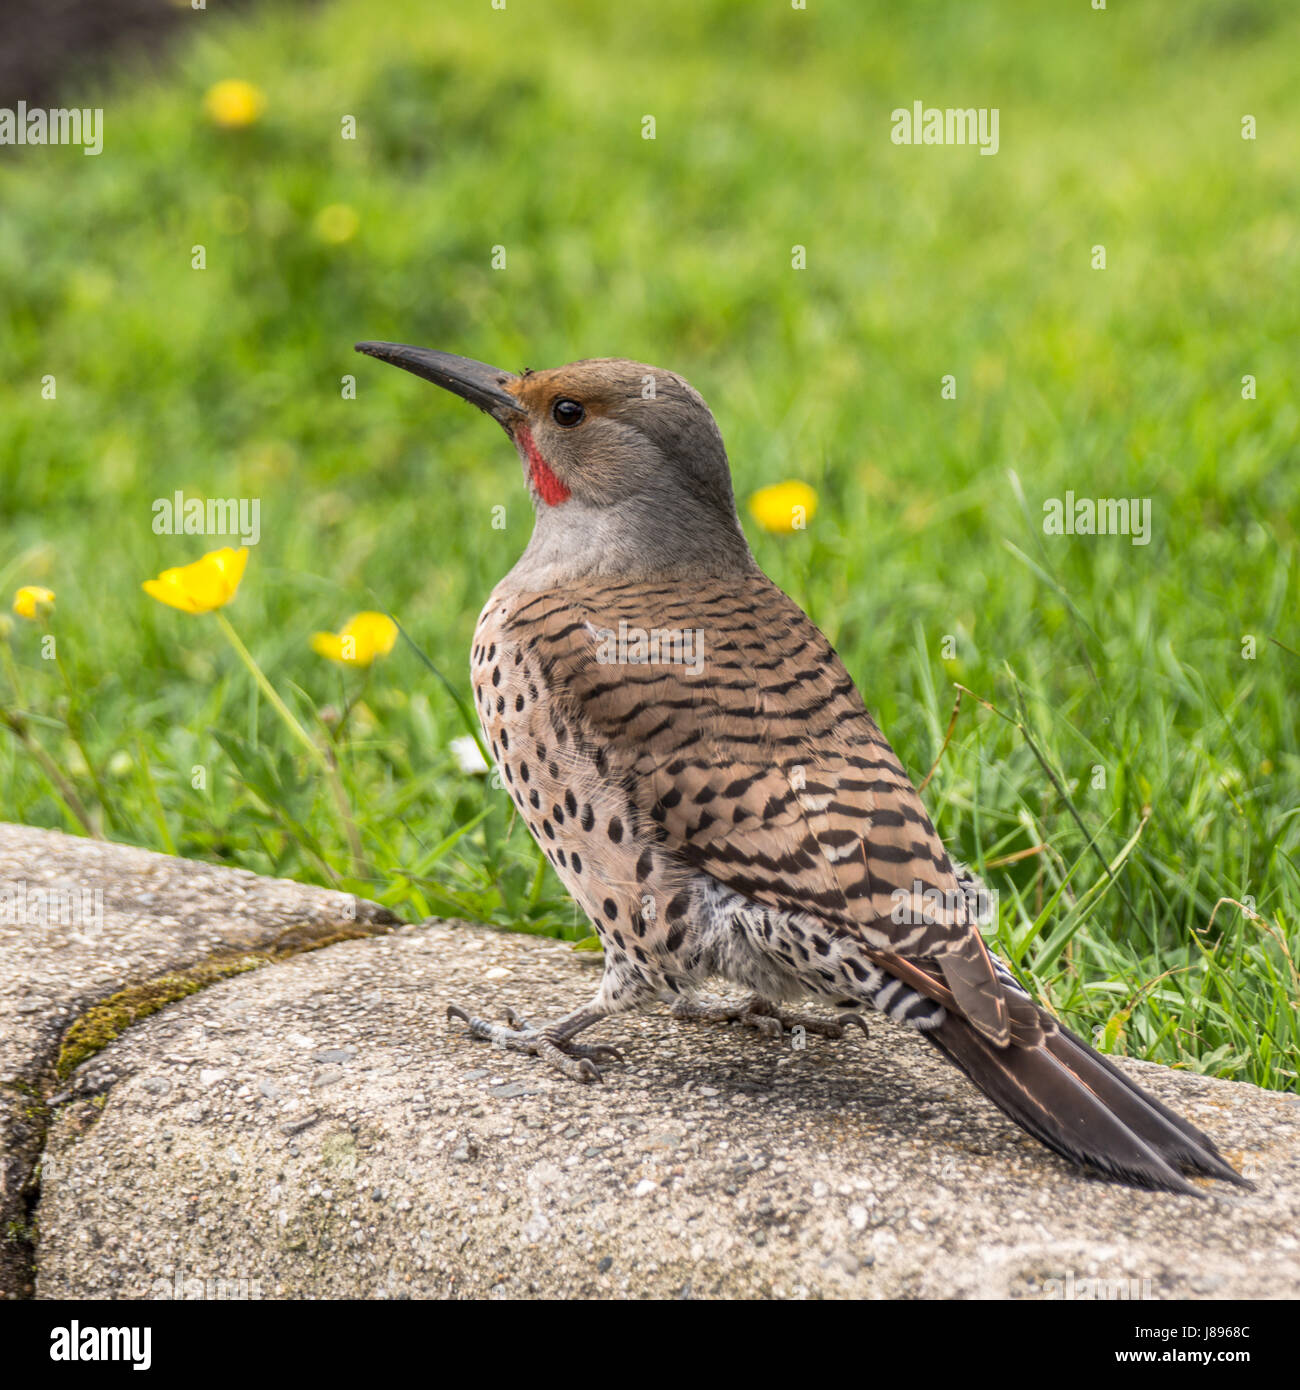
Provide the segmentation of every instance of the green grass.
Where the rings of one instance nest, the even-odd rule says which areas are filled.
[[[66,789],[109,838],[278,874],[350,885],[410,915],[453,913],[576,938],[587,933],[498,790],[458,771],[448,743],[464,731],[455,702],[406,643],[363,678],[313,656],[307,639],[361,608],[389,609],[463,696],[470,634],[482,600],[525,543],[531,517],[514,458],[495,427],[460,402],[350,351],[358,338],[387,338],[454,350],[514,368],[620,354],[683,371],[713,403],[742,495],[785,476],[810,481],[822,504],[806,534],[752,537],[760,563],[823,625],[918,780],[939,755],[958,682],[997,708],[967,697],[926,795],[942,833],[1001,893],[997,943],[1052,1007],[1113,1050],[1274,1087],[1297,1086],[1300,825],[1297,343],[1300,339],[1300,120],[1293,72],[1300,17],[1286,2],[1079,4],[672,4],[431,7],[419,0],[344,0],[226,21],[205,15],[165,81],[121,75],[65,99],[105,107],[106,151],[1,150],[0,594],[28,582],[56,589],[57,668],[34,625],[14,620],[0,698],[28,742],[0,728],[0,809],[6,818],[79,830]],[[333,741],[366,861],[356,873],[332,790],[267,706],[213,623],[155,605],[139,581],[222,542],[152,533],[152,501],[175,491],[260,499],[263,534],[229,616],[273,683],[317,737]],[[1000,108],[1000,153],[891,144],[889,111],[914,102]],[[1042,503],[1065,494],[1152,498],[1152,542],[1043,535]],[[269,106],[250,129],[216,130],[201,112],[208,85],[231,76],[258,83]],[[332,203],[356,210],[358,234],[340,245],[322,240],[316,218]]]

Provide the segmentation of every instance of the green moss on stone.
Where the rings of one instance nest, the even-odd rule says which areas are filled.
[[[384,933],[389,927],[357,925],[318,938],[256,951],[216,956],[186,969],[169,972],[137,985],[127,987],[87,1010],[65,1032],[55,1066],[58,1080],[65,1081],[79,1065],[102,1050],[128,1028],[167,1006],[225,979],[340,942]]]

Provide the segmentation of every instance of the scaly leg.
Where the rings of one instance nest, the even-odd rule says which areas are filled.
[[[571,1041],[578,1033],[606,1017],[606,1011],[589,1005],[575,1011],[552,1024],[540,1028],[529,1024],[508,1008],[505,1013],[510,1027],[494,1024],[472,1015],[457,1005],[447,1007],[447,1019],[458,1018],[468,1025],[472,1036],[509,1050],[523,1052],[544,1060],[572,1080],[588,1082],[601,1080],[601,1074],[594,1061],[607,1059],[622,1060],[622,1054],[614,1047],[603,1044],[588,1046]]]
[[[826,1019],[814,1015],[787,1011],[756,994],[737,1004],[699,997],[677,1000],[671,1011],[674,1018],[684,1021],[719,1022],[738,1022],[756,1029],[766,1037],[780,1039],[784,1030],[801,1027],[808,1033],[838,1039],[844,1037],[846,1025],[852,1024],[861,1028],[865,1035],[869,1035],[866,1021],[856,1013],[841,1014],[838,1019]]]
[[[508,1008],[506,1012],[509,1026],[496,1025],[473,1015],[456,1005],[448,1006],[448,1018],[458,1018],[469,1025],[471,1036],[491,1042],[500,1047],[538,1057],[574,1081],[586,1082],[601,1081],[601,1074],[594,1062],[607,1059],[622,1060],[622,1054],[609,1044],[583,1045],[573,1041],[577,1034],[605,1018],[647,1005],[656,997],[656,985],[640,971],[629,966],[626,956],[606,954],[601,986],[589,1003],[546,1026],[531,1026]]]

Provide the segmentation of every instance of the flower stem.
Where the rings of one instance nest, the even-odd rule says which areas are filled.
[[[255,661],[223,612],[217,610],[214,615],[223,632],[273,707],[293,734],[310,753],[326,776],[347,837],[354,877],[365,877],[367,872],[360,835],[334,758],[312,739],[281,698]]]
[[[288,708],[255,661],[223,612],[217,610],[214,615],[223,632],[268,700],[289,729],[310,753],[322,768],[328,772],[328,763],[321,748],[317,745]]]
[[[17,668],[14,662],[7,637],[0,636],[0,653],[3,653],[3,659],[6,673],[13,688],[17,705],[25,708],[25,701]]]
[[[0,709],[0,723],[7,727],[39,765],[60,794],[65,804],[89,837],[103,840],[103,835],[94,824],[89,813],[69,781],[63,775],[55,763],[28,730],[26,722],[18,712]]]
[[[74,744],[81,754],[103,814],[111,830],[116,824],[116,816],[98,772],[83,739],[81,720],[77,692],[56,645],[55,650],[55,661],[64,683],[68,698],[68,706],[65,725]]]

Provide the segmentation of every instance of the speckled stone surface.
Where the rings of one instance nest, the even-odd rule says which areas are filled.
[[[33,1103],[40,1093],[50,1094],[51,1069],[64,1031],[85,1009],[124,987],[228,953],[328,936],[361,923],[380,923],[388,914],[350,895],[35,828],[0,823],[0,1153],[0,1233],[15,1220],[40,1138],[40,1118]],[[19,1278],[12,1241],[0,1239],[0,1293],[12,1293]]]
[[[1207,1201],[1138,1191],[1083,1176],[1013,1128],[917,1035],[873,1019],[871,1038],[811,1039],[802,1051],[736,1026],[677,1023],[661,1013],[609,1021],[589,1036],[624,1048],[599,1085],[572,1084],[530,1058],[474,1041],[444,1014],[452,1000],[496,1018],[510,1004],[531,1019],[557,1016],[594,989],[596,969],[563,943],[437,922],[338,945],[214,985],[142,1022],[78,1071],[76,1097],[60,1105],[48,1137],[39,1210],[38,1296],[91,1297],[870,1297],[1295,1297],[1300,1289],[1300,1109],[1294,1098],[1136,1063],[1124,1064],[1159,1096],[1206,1128],[1260,1188],[1254,1195],[1206,1183]]]

